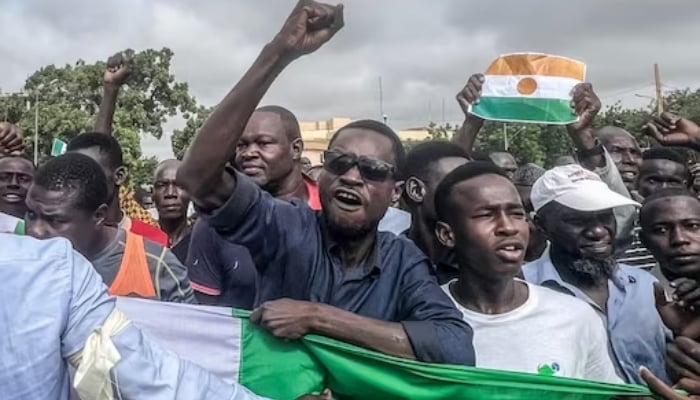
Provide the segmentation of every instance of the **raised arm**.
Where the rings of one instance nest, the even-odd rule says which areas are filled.
[[[295,59],[316,50],[332,38],[335,33],[343,27],[343,5],[331,6],[308,0],[300,0],[274,39],[265,46],[253,64],[235,86],[225,97],[206,121],[192,142],[178,171],[177,178],[178,183],[189,192],[195,204],[201,208],[210,210],[220,207],[229,197],[236,185],[236,176],[225,172],[225,164],[234,157],[237,143],[252,113],[277,76]]]
[[[680,146],[689,148],[700,152],[700,127],[692,121],[670,113],[666,112],[651,120],[645,127],[645,129],[651,137],[655,139],[658,143],[664,146]]]
[[[478,103],[481,91],[485,78],[483,74],[474,74],[469,79],[464,88],[457,94],[456,98],[465,116],[465,119],[462,126],[452,139],[453,142],[461,147],[470,155],[472,154],[474,145],[478,131],[482,128],[484,120],[468,111],[470,105]]]
[[[594,137],[591,125],[593,120],[600,110],[601,104],[590,83],[582,83],[574,87],[573,94],[573,105],[574,110],[579,117],[578,121],[571,124],[567,125],[567,130],[576,148],[578,160],[584,168],[594,171],[595,169],[605,167],[606,163],[603,147]]]
[[[112,135],[112,128],[114,112],[115,112],[117,99],[121,86],[125,83],[131,72],[128,59],[123,53],[117,53],[108,59],[106,68],[103,77],[103,95],[95,122],[95,131],[109,135]]]

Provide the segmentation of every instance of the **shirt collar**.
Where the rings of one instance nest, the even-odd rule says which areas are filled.
[[[373,272],[380,273],[382,270],[382,258],[380,252],[381,247],[380,245],[381,235],[377,231],[375,240],[372,246],[372,249],[363,266],[364,271],[368,274]],[[334,240],[328,232],[327,224],[323,215],[321,214],[320,218],[322,235],[327,249],[330,254],[339,257],[339,248],[341,245],[338,241]]]
[[[540,284],[540,285],[546,282],[554,282],[560,286],[572,290],[574,286],[564,281],[556,269],[551,259],[551,246],[548,247],[540,258],[532,263],[533,268],[535,271],[535,283]],[[624,271],[617,263],[613,274],[609,279],[618,289],[623,290],[627,284],[635,283],[636,279]]]

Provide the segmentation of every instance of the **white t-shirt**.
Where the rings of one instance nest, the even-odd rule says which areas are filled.
[[[617,376],[608,351],[608,339],[602,321],[588,304],[572,296],[568,296],[547,288],[517,280],[528,286],[528,299],[519,307],[507,313],[491,315],[468,310],[457,302],[449,288],[456,280],[441,286],[463,315],[465,320],[473,329],[477,367],[532,373],[614,383],[622,383],[621,379]]]

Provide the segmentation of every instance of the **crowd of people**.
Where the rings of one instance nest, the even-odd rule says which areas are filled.
[[[375,120],[353,121],[333,134],[319,168],[303,157],[304,145],[295,114],[282,106],[257,106],[280,74],[299,57],[317,51],[343,27],[343,7],[301,0],[279,31],[200,128],[182,161],[165,159],[155,170],[150,197],[158,213],[148,213],[126,187],[128,173],[119,144],[111,132],[120,87],[128,81],[131,66],[120,54],[110,58],[104,77],[104,92],[94,131],[80,134],[68,144],[67,153],[36,166],[22,155],[22,132],[12,124],[0,122],[0,212],[24,220],[26,236],[1,233],[0,277],[4,284],[0,294],[0,397],[12,399],[68,399],[68,363],[77,370],[74,386],[82,397],[114,391],[124,398],[181,399],[260,398],[243,387],[227,385],[217,377],[159,348],[120,312],[111,296],[132,296],[161,301],[226,306],[253,310],[250,320],[279,338],[294,340],[312,332],[387,354],[426,362],[465,365],[605,382],[645,384],[662,399],[683,399],[700,397],[700,199],[685,153],[700,150],[700,128],[690,120],[667,113],[658,115],[643,128],[659,145],[643,150],[633,135],[618,127],[593,128],[601,103],[589,82],[575,86],[571,104],[579,119],[566,127],[576,153],[560,158],[552,169],[518,161],[505,151],[482,154],[472,148],[484,121],[467,111],[478,100],[485,77],[474,73],[456,97],[465,114],[464,124],[451,140],[419,143],[407,153],[394,130]],[[310,398],[331,398],[328,391]]]

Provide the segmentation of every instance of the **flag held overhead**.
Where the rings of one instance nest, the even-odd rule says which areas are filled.
[[[567,124],[575,122],[578,118],[571,108],[571,92],[574,87],[585,80],[586,67],[584,63],[568,58],[554,55],[531,53],[516,53],[501,56],[493,62],[485,72],[485,79],[479,103],[471,106],[470,113],[487,120],[550,124]]]

